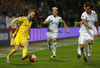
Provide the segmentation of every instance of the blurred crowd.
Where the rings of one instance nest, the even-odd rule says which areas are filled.
[[[94,7],[94,10],[97,12],[99,20],[100,18],[100,0],[0,0],[0,16],[5,16],[10,17],[10,18],[14,16],[15,17],[23,16],[27,16],[28,11],[29,9],[33,9],[33,7],[36,11],[36,16],[33,21],[34,22],[32,26],[32,28],[41,28],[46,27],[49,25],[44,25],[42,24],[45,19],[48,15],[52,14],[52,9],[51,11],[52,7],[56,6],[54,7],[58,7],[59,11],[59,17],[60,15],[69,27],[73,27],[75,26],[75,22],[77,21],[81,21],[81,18],[80,17],[82,12],[84,11],[83,6],[84,3],[89,2],[93,3]],[[59,27],[63,27],[62,23]]]

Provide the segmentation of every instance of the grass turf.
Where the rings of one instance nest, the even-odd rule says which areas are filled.
[[[92,52],[92,60],[94,61],[90,62],[84,62],[83,57],[83,56],[79,59],[77,59],[77,45],[78,45],[77,43],[68,45],[67,46],[63,46],[63,45],[57,48],[57,57],[56,57],[52,59],[50,57],[50,53],[49,49],[42,50],[34,52],[29,53],[29,55],[34,54],[38,57],[37,58],[36,62],[30,62],[29,59],[21,60],[21,54],[15,55],[14,54],[11,58],[11,63],[9,64],[6,63],[6,57],[4,57],[0,58],[0,68],[12,68],[10,67],[15,68],[100,68],[100,52],[99,54],[100,50],[99,47],[100,39],[96,39],[95,38],[93,47]],[[87,44],[85,47],[86,52],[87,54]]]

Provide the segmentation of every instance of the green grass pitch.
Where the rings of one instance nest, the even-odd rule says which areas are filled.
[[[94,43],[92,50],[92,62],[84,62],[83,58],[83,54],[80,59],[77,59],[77,45],[78,45],[77,43],[73,44],[71,44],[64,46],[63,45],[57,48],[57,56],[55,58],[51,59],[50,57],[50,53],[49,49],[42,50],[34,52],[29,53],[29,55],[34,54],[38,57],[37,58],[36,62],[30,62],[29,59],[21,60],[21,54],[15,55],[14,54],[11,58],[11,63],[9,64],[6,63],[6,57],[4,57],[0,58],[0,68],[100,68],[100,39],[96,39],[95,38]],[[85,47],[86,52],[87,54],[87,44]]]

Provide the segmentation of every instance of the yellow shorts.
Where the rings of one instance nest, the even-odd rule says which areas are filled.
[[[11,40],[10,46],[11,44],[11,46],[16,45],[23,45],[21,44],[25,41],[28,41],[26,37],[27,36],[22,36],[14,34]]]

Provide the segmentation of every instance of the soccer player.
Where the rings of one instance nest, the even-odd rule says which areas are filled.
[[[28,40],[30,36],[30,28],[32,24],[32,19],[34,18],[35,14],[35,10],[33,9],[31,9],[28,14],[28,16],[20,17],[16,18],[11,22],[10,27],[11,28],[14,24],[19,22],[18,26],[17,26],[16,30],[13,35],[11,41],[10,45],[14,47],[14,49],[12,49],[9,53],[7,57],[7,63],[10,63],[10,59],[11,55],[12,55],[19,50],[19,46],[22,46],[23,47],[22,54],[22,60],[23,60],[29,57],[28,53],[27,55],[26,52],[27,54],[28,44]]]
[[[79,40],[80,38],[79,42],[81,51],[83,53],[84,57],[84,61],[87,62],[86,53],[85,55],[83,49],[86,42],[87,42],[89,46],[88,50],[88,54],[89,62],[91,62],[92,61],[91,56],[91,51],[93,43],[94,37],[94,27],[95,25],[93,24],[96,24],[97,32],[98,37],[99,37],[99,33],[98,24],[97,14],[93,12],[92,11],[92,6],[94,5],[90,4],[86,4],[85,8],[85,12],[83,12],[81,16],[82,22],[82,24],[80,30],[80,35]]]
[[[51,52],[51,58],[56,57],[56,54],[57,42],[56,43],[58,32],[58,28],[59,22],[62,22],[64,25],[66,29],[67,33],[69,33],[69,31],[65,23],[62,19],[62,18],[57,15],[58,13],[58,8],[57,7],[53,7],[52,10],[53,15],[49,15],[43,23],[44,24],[49,24],[49,26],[46,34],[47,36],[47,38],[48,46]],[[53,46],[53,47],[52,48],[52,46]]]
[[[80,37],[78,40],[78,55],[77,56],[79,60],[81,56],[81,52],[79,43]],[[83,27],[84,26],[83,24],[82,26],[82,22],[77,22],[76,25],[77,25],[81,24],[80,26]],[[93,3],[87,2],[84,4],[84,11],[85,9],[86,4],[91,4]],[[97,12],[93,11],[93,5],[92,6],[92,10],[91,11],[95,14]],[[86,56],[85,50],[83,47],[83,52]],[[89,44],[88,47],[89,48],[90,48]],[[80,28],[79,33],[81,30]],[[89,51],[88,52],[89,54]]]

